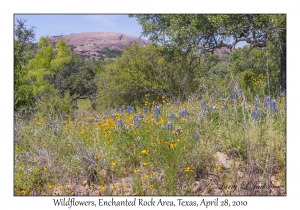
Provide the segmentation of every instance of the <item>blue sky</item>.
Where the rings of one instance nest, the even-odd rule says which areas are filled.
[[[67,35],[72,33],[91,32],[111,32],[122,33],[138,37],[140,37],[142,30],[142,26],[138,24],[137,20],[134,18],[129,18],[129,16],[125,14],[120,14],[116,15],[112,14],[103,15],[96,15],[86,14],[80,15],[76,14],[72,15],[65,15],[47,14],[49,15],[41,14],[28,14],[24,15],[15,15],[15,19],[18,18],[27,19],[27,25],[36,27],[35,32],[37,41],[41,36],[48,36]],[[237,43],[236,48],[244,46],[244,43]],[[144,39],[148,39],[148,37],[141,37]]]
[[[35,31],[37,40],[42,36],[66,35],[71,33],[92,32],[111,32],[122,33],[139,37],[141,34],[142,28],[137,22],[135,18],[129,18],[128,15],[123,14],[119,15],[81,15],[75,14],[77,15],[15,15],[15,19],[18,18],[22,18],[27,20],[27,25],[36,27]],[[142,37],[146,39],[148,38]]]

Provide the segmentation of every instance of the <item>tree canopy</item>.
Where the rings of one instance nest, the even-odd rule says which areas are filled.
[[[209,52],[213,53],[216,48],[227,47],[232,51],[237,43],[244,41],[250,45],[250,49],[257,47],[266,47],[268,42],[273,42],[281,56],[281,73],[280,78],[281,90],[285,93],[286,85],[286,15],[282,14],[226,14],[222,15],[208,14],[182,14],[178,15],[160,14],[147,14],[143,15],[129,15],[135,17],[142,27],[142,35],[146,36],[150,36],[150,40],[165,47],[167,52],[173,56],[177,54],[186,54],[192,51],[195,58]]]
[[[14,108],[15,110],[22,106],[26,105],[30,106],[33,102],[33,96],[30,88],[23,87],[23,77],[27,74],[27,70],[25,67],[28,61],[31,57],[31,53],[29,53],[31,49],[32,45],[32,40],[33,42],[35,36],[34,31],[35,27],[28,27],[26,24],[27,21],[22,19],[17,19],[15,23],[14,30]]]

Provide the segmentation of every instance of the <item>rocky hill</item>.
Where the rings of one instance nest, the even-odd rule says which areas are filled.
[[[79,54],[87,58],[98,60],[103,60],[112,59],[121,54],[122,51],[125,46],[129,46],[136,42],[141,46],[145,46],[151,43],[146,40],[137,37],[119,33],[103,32],[82,32],[84,33],[79,33],[67,35],[56,36],[50,37],[50,42],[55,43],[61,40],[65,40],[70,46],[71,44],[72,49],[75,53]]]

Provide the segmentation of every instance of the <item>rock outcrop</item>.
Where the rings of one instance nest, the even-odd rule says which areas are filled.
[[[119,33],[103,32],[86,32],[82,33],[79,33],[67,35],[55,36],[50,37],[50,42],[55,43],[61,40],[65,40],[68,44],[72,46],[72,49],[75,53],[80,54],[88,58],[94,58],[97,60],[103,60],[110,59],[114,57],[114,55],[118,55],[118,52],[121,52],[125,46],[129,46],[136,42],[141,46],[145,46],[151,43],[146,40],[133,36]]]

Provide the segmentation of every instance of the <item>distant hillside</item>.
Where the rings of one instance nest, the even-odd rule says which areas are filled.
[[[214,53],[220,55],[225,55],[223,54],[227,55],[230,54],[230,53],[235,51],[235,48],[233,48],[230,52],[230,48],[226,47],[222,47],[217,49],[216,50],[215,48]]]
[[[141,46],[145,46],[151,43],[146,40],[137,37],[119,33],[101,32],[85,32],[83,33],[79,33],[67,35],[56,36],[50,37],[50,42],[55,43],[61,40],[65,40],[70,46],[71,44],[72,49],[75,53],[79,54],[87,58],[98,60],[103,60],[112,59],[121,54],[122,51],[125,46],[129,46],[136,42]]]

